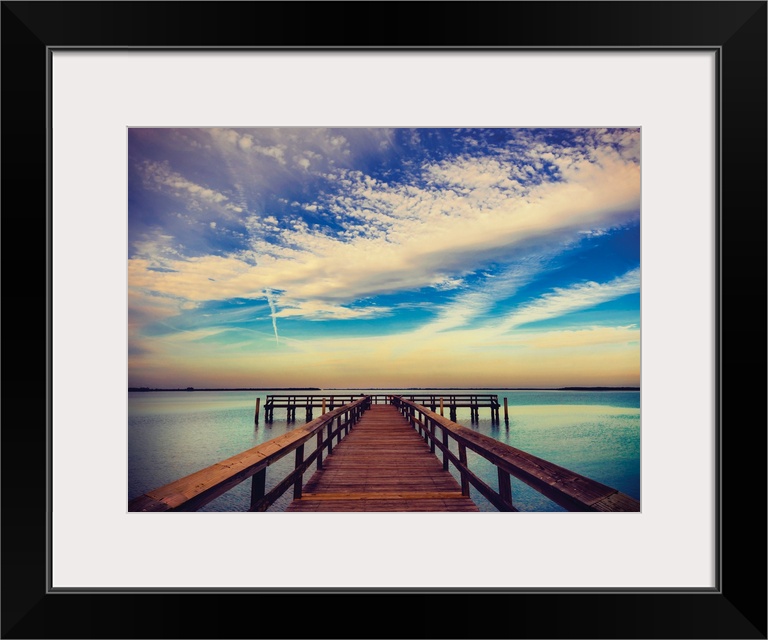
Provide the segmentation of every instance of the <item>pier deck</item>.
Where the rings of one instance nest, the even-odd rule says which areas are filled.
[[[446,470],[425,441],[412,427],[407,419],[392,405],[372,405],[346,437],[334,448],[332,454],[325,458],[323,469],[316,471],[305,485],[300,499],[293,500],[286,510],[293,512],[395,512],[434,511],[438,512],[479,511],[475,503],[467,496],[462,495],[461,487],[454,477]]]
[[[639,501],[611,487],[470,429],[402,396],[387,396],[389,404],[375,404],[380,398],[366,395],[332,410],[309,422],[245,451],[129,500],[129,511],[196,511],[247,479],[251,481],[250,512],[265,511],[291,488],[294,496],[286,511],[345,512],[480,511],[470,496],[470,486],[500,511],[513,512],[518,510],[513,501],[511,478],[516,478],[568,511],[607,511],[640,512]],[[293,452],[294,466],[267,490],[266,477],[268,467]],[[468,451],[496,468],[495,478],[478,474],[470,467]],[[317,471],[305,482],[312,467]],[[450,473],[457,470],[460,482]]]

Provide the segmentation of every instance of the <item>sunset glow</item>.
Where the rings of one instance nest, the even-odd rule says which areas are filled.
[[[640,386],[640,129],[334,129],[292,128],[144,129],[129,129],[129,386],[159,388],[368,387],[503,387]]]

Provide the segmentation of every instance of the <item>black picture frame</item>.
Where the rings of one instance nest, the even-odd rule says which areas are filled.
[[[17,349],[6,357],[3,397],[6,414],[2,433],[2,638],[709,638],[766,638],[766,424],[765,405],[766,247],[766,2],[384,2],[96,2],[2,2],[2,114],[4,237],[2,290],[5,336]],[[100,48],[274,47],[279,48],[542,48],[711,48],[717,51],[720,76],[718,291],[717,499],[717,586],[713,591],[551,592],[512,593],[403,591],[303,593],[163,593],[121,592],[53,593],[49,590],[50,513],[51,317],[50,166],[47,151],[50,117],[48,65],[50,50],[57,47]],[[308,571],[332,571],[332,558],[321,558]],[[448,563],[471,562],[464,545]],[[35,242],[34,257],[22,240]],[[595,562],[617,562],[616,558],[595,558]]]

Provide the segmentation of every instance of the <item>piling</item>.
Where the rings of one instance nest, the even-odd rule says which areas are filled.
[[[257,397],[256,401],[255,410],[254,420],[254,424],[258,424],[259,420],[260,404],[260,397]]]
[[[440,399],[440,415],[443,416],[444,416],[444,400],[442,396]]]
[[[509,422],[508,405],[508,401],[506,397],[504,399],[504,408],[505,422],[507,423]]]
[[[322,404],[321,415],[324,415],[326,412],[326,400],[324,396],[322,399]]]

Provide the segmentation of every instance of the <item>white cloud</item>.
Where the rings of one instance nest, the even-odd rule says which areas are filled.
[[[279,338],[276,319],[277,313],[275,301],[273,293],[270,289],[265,289],[265,293],[270,308],[273,327],[276,343],[279,343]]]
[[[514,296],[518,289],[532,281],[545,262],[546,256],[533,255],[497,274],[483,274],[482,278],[473,290],[459,294],[451,301],[442,305],[436,319],[426,324],[417,331],[419,335],[451,330],[474,324],[488,324],[488,320],[482,317],[498,302]]]
[[[227,196],[217,191],[197,184],[186,179],[178,173],[172,171],[168,162],[155,162],[145,161],[140,167],[146,186],[157,189],[163,188],[179,194],[184,193],[198,199],[211,203],[219,203],[228,200]]]
[[[291,307],[282,308],[276,317],[301,317],[308,320],[325,320],[330,319],[339,320],[367,318],[384,316],[392,313],[392,308],[383,306],[351,307],[323,302],[315,300],[295,302]]]
[[[458,287],[463,277],[489,261],[508,265],[519,264],[528,256],[557,251],[584,234],[599,233],[637,219],[640,193],[639,165],[630,158],[636,135],[614,136],[590,151],[557,148],[541,144],[500,151],[492,158],[461,157],[425,166],[421,179],[405,184],[377,180],[360,172],[337,168],[333,191],[318,194],[312,203],[295,203],[297,209],[323,209],[343,227],[329,234],[296,218],[291,225],[279,229],[277,217],[250,215],[243,220],[249,232],[249,249],[224,255],[184,258],[161,249],[163,266],[176,272],[147,271],[158,260],[148,246],[129,265],[130,285],[195,301],[261,296],[264,289],[281,290],[281,315],[356,317],[365,312],[349,304],[363,297],[429,287]],[[314,154],[341,159],[340,150],[350,147],[352,134],[346,137],[324,130],[264,130],[244,132],[217,130],[210,135],[242,156],[243,138],[253,160],[257,147],[290,153],[317,149]],[[509,325],[581,304],[607,292],[603,284],[577,291],[559,292],[509,317]],[[437,320],[446,329],[459,326],[489,308],[495,294],[477,291],[460,294]],[[155,164],[150,174],[204,198],[205,189]],[[555,163],[563,179],[531,181],[530,166]],[[266,242],[263,235],[266,224],[278,240]],[[376,148],[386,134],[367,143]],[[502,282],[496,281],[492,290],[498,292]],[[471,312],[460,310],[463,303]],[[246,183],[245,174],[237,182]]]
[[[559,317],[571,312],[590,308],[607,301],[613,300],[628,294],[635,293],[640,290],[640,271],[638,267],[606,283],[586,282],[566,288],[557,288],[514,312],[499,327],[506,330],[529,323]]]

